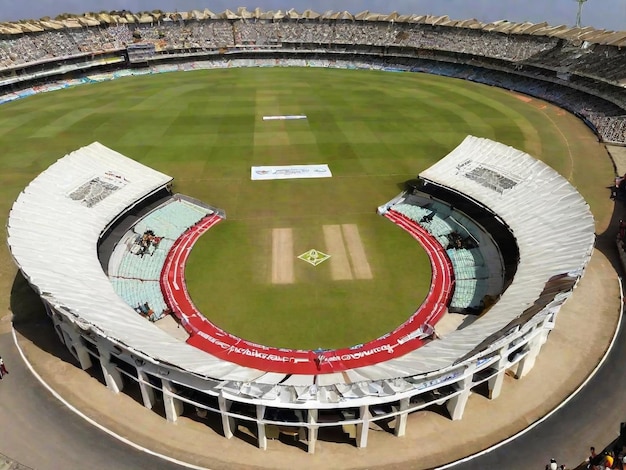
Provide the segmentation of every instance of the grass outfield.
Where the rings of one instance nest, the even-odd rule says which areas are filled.
[[[495,88],[430,75],[320,69],[261,69],[203,71],[136,77],[38,95],[0,107],[0,202],[5,215],[21,189],[56,159],[95,140],[175,178],[175,189],[226,210],[228,220],[211,229],[197,244],[188,264],[187,281],[193,300],[216,324],[245,339],[275,346],[305,348],[350,346],[372,339],[400,324],[421,303],[430,282],[429,262],[416,241],[374,212],[376,207],[398,193],[400,183],[442,158],[468,134],[486,137],[517,147],[545,161],[575,184],[592,207],[600,233],[607,226],[612,208],[605,187],[614,177],[611,162],[593,134],[575,117],[543,102]],[[372,279],[334,281],[330,260],[314,268],[299,260],[293,261],[293,284],[271,284],[272,229],[291,228],[294,256],[311,248],[325,251],[324,225],[355,224],[372,272]],[[333,179],[250,182],[251,165],[329,163]],[[3,243],[0,277],[2,292],[9,292],[15,271]],[[262,115],[307,114],[306,121],[262,121]]]

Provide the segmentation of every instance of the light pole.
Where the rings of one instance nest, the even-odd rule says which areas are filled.
[[[583,4],[588,0],[575,0],[578,4],[578,8],[576,20],[576,24],[575,26],[579,28],[581,27],[581,21]]]

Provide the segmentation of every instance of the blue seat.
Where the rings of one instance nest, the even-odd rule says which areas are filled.
[[[167,308],[160,286],[160,276],[168,253],[175,242],[182,234],[212,212],[211,210],[184,200],[174,199],[157,208],[135,224],[133,231],[124,238],[127,248],[114,272],[108,272],[115,291],[127,304],[136,309],[147,304],[151,313],[149,318],[152,322],[160,319]],[[138,244],[146,231],[151,231],[155,236],[160,238],[158,244],[150,244],[144,252]]]

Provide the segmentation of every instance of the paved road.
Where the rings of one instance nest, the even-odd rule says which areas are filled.
[[[182,468],[138,451],[112,438],[100,430],[84,421],[64,406],[39,383],[25,366],[14,345],[10,334],[1,334],[0,339],[0,351],[9,371],[9,375],[0,380],[0,453],[36,470],[81,469],[107,470],[168,469]]]
[[[455,466],[454,470],[479,470],[500,468],[510,470],[543,470],[551,457],[573,469],[580,463],[567,457],[587,451],[590,446],[595,446],[598,450],[609,444],[619,436],[620,423],[626,421],[626,372],[626,322],[622,322],[615,344],[603,366],[580,393],[548,419],[524,435],[505,445],[485,455],[463,464]]]
[[[0,382],[0,452],[36,470],[77,469],[178,469],[182,468],[136,450],[116,440],[79,418],[53,397],[32,375],[23,363],[9,333],[0,336],[0,349],[11,373]],[[511,443],[469,462],[455,466],[456,470],[483,470],[489,468],[505,468],[509,470],[522,470],[543,469],[551,456],[573,468],[578,462],[568,461],[567,456],[585,449],[590,445],[601,447],[612,441],[617,435],[621,421],[626,421],[626,375],[622,372],[626,363],[626,331],[623,323],[615,347],[598,373],[579,394],[551,418]]]

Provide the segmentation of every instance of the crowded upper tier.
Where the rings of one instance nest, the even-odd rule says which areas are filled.
[[[234,12],[229,10],[216,14],[208,10],[176,13],[150,12],[135,14],[126,11],[48,18],[0,24],[0,68],[13,68],[36,62],[122,49],[137,43],[153,43],[157,51],[188,50],[209,51],[240,46],[285,46],[303,44],[332,45],[391,46],[448,51],[494,58],[566,72],[594,76],[616,83],[626,80],[626,53],[619,47],[626,45],[626,33],[582,28],[502,21],[486,24],[473,20],[455,21],[446,17],[389,14],[383,15],[364,12],[355,15],[345,12],[319,14],[309,10],[299,13],[294,10],[273,12],[241,8]]]

